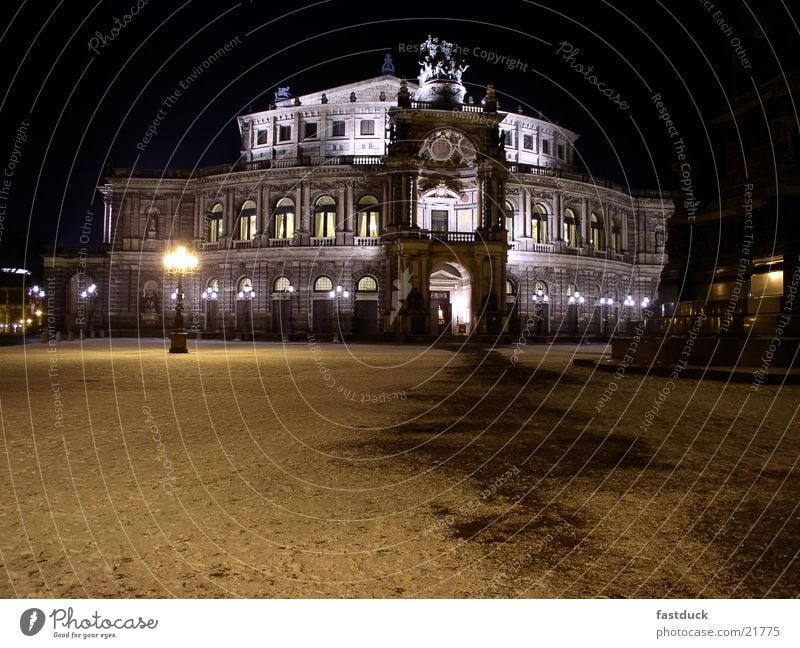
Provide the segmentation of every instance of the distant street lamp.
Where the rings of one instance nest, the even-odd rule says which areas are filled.
[[[37,325],[40,329],[42,325],[42,318],[43,314],[42,305],[46,292],[37,285],[34,285],[28,292],[30,303],[31,313],[36,316]]]
[[[340,342],[341,318],[341,303],[342,299],[349,299],[350,293],[348,290],[344,290],[341,285],[337,285],[335,290],[331,290],[329,294],[330,297],[336,299],[336,308],[337,316],[336,329],[334,332],[333,342],[336,343]]]
[[[631,295],[627,295],[623,303],[625,312],[626,328],[626,334],[630,334],[631,330],[630,320],[631,318],[631,309],[635,306],[635,302]]]
[[[549,297],[542,288],[538,288],[535,293],[531,295],[531,298],[534,303],[534,313],[537,318],[536,323],[536,336],[540,336],[543,330],[547,334],[548,324],[543,325],[543,321],[549,322],[549,314],[548,309],[549,301]]]
[[[575,336],[577,333],[580,305],[584,304],[585,298],[576,290],[568,299],[568,305],[573,307],[573,318],[568,323],[570,335]]]
[[[609,296],[610,297],[601,297],[599,301],[602,307],[603,323],[603,329],[604,327],[603,335],[609,335],[609,310],[614,304],[613,298]]]
[[[166,254],[164,258],[164,265],[167,273],[176,275],[178,279],[177,289],[173,295],[176,303],[174,328],[170,333],[171,344],[168,353],[188,353],[187,342],[188,334],[185,328],[183,312],[184,308],[184,297],[182,281],[183,277],[188,274],[197,267],[198,259],[183,246],[178,246],[175,250]]]

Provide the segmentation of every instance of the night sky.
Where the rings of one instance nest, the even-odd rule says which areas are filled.
[[[321,1],[301,3],[151,0],[34,2],[5,0],[0,8],[2,71],[0,166],[5,166],[5,194],[0,196],[2,264],[36,268],[45,246],[76,244],[87,208],[102,213],[96,189],[109,168],[190,168],[236,161],[239,149],[236,115],[268,107],[277,85],[288,85],[299,95],[379,75],[385,51],[393,54],[398,76],[417,77],[417,55],[400,51],[432,34],[470,49],[464,80],[469,93],[480,99],[489,80],[495,82],[503,109],[537,113],[579,133],[580,166],[595,175],[637,188],[674,188],[672,142],[652,98],[659,92],[696,168],[708,170],[698,191],[713,191],[714,160],[708,134],[711,118],[727,107],[731,94],[773,77],[795,57],[800,33],[791,15],[797,16],[797,1],[719,2],[687,1],[673,3],[644,0],[634,2],[498,1],[472,6],[458,3]],[[164,111],[158,130],[142,153],[137,147],[165,101],[183,81],[187,86],[180,99]],[[189,81],[196,68],[217,49],[233,41],[230,52]],[[514,68],[487,56],[520,60]],[[601,83],[614,94],[607,98],[596,85]]]

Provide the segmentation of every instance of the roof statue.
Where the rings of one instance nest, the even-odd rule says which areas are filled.
[[[469,67],[462,58],[456,56],[454,52],[459,48],[454,44],[429,35],[426,41],[420,44],[420,68],[419,79],[420,87],[416,94],[416,100],[438,103],[463,103],[465,89],[461,82],[462,74]]]
[[[384,61],[382,67],[382,74],[387,75],[395,75],[395,67],[390,53],[386,53]]]
[[[420,44],[420,68],[419,81],[421,85],[431,80],[443,80],[461,83],[462,73],[469,67],[462,58],[453,55],[454,44],[429,35],[426,41]]]
[[[290,89],[289,85],[284,87],[278,87],[274,94],[274,102],[278,103],[277,102],[291,98]]]

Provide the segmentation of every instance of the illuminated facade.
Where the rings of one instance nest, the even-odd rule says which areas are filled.
[[[242,154],[236,164],[188,171],[116,170],[100,189],[105,199],[104,248],[49,256],[47,272],[62,294],[62,328],[74,328],[82,282],[98,285],[96,296],[86,307],[91,328],[127,332],[169,329],[173,288],[161,265],[164,253],[177,242],[192,243],[200,257],[199,270],[185,281],[187,328],[204,332],[277,337],[314,335],[379,337],[518,333],[525,328],[536,335],[605,335],[619,322],[639,319],[642,300],[653,299],[662,265],[667,221],[673,211],[671,199],[652,192],[634,193],[573,170],[577,134],[534,116],[501,110],[491,83],[482,97],[469,97],[460,81],[464,68],[445,42],[433,38],[423,43],[419,84],[395,77],[390,62],[379,77],[296,97],[281,87],[269,109],[238,118]]]

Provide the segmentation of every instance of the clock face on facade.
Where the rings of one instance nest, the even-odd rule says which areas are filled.
[[[420,150],[419,157],[426,158],[436,163],[452,165],[471,165],[474,161],[476,154],[476,150],[470,139],[460,132],[452,129],[445,129],[433,133],[427,137]]]

